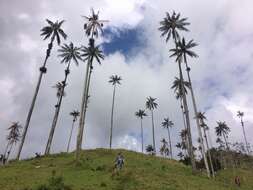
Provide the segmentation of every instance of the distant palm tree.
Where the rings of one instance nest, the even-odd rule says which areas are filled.
[[[142,146],[142,154],[143,152],[144,144],[143,141],[144,143],[143,138],[143,127],[142,123],[143,117],[147,116],[147,113],[146,115],[145,110],[143,110],[139,109],[136,113],[135,111],[135,116],[139,118],[140,118],[141,124],[141,132]]]
[[[210,167],[211,165],[212,176],[215,177],[214,169],[213,164],[212,156],[210,150],[209,144],[207,136],[207,132],[205,132],[209,130],[209,129],[206,123],[205,124],[206,117],[204,112],[198,112],[197,116],[200,122],[200,125],[204,132],[204,136],[206,144],[208,157],[209,159]]]
[[[155,150],[152,145],[147,145],[146,148],[146,152],[151,154],[154,155],[155,154]]]
[[[61,82],[62,84],[62,92],[61,92],[59,97],[57,106],[56,107],[54,116],[51,128],[48,139],[45,151],[45,155],[49,154],[50,152],[52,142],[54,134],[54,133],[58,119],[59,114],[61,106],[62,100],[64,93],[65,88],[67,84],[67,79],[70,72],[70,68],[71,60],[72,62],[73,60],[78,67],[79,62],[77,61],[82,60],[80,52],[80,48],[73,46],[75,45],[71,42],[69,45],[65,44],[57,51],[60,52],[59,57],[61,57],[62,58],[61,63],[66,63],[67,65],[66,69],[65,70],[65,77],[63,81]]]
[[[163,155],[165,157],[170,155],[170,151],[168,147],[168,143],[165,139],[164,137],[161,141],[162,145],[161,144],[160,151],[161,155]]]
[[[227,150],[229,150],[229,148],[227,138],[228,133],[229,135],[230,129],[225,122],[223,122],[219,121],[218,123],[217,121],[217,125],[219,126],[215,127],[216,135],[219,137],[221,137],[221,135],[224,139],[226,146]]]
[[[250,153],[249,146],[246,136],[244,125],[243,119],[244,113],[245,112],[238,111],[237,114],[238,117],[240,118],[241,124],[243,131],[244,138],[245,142],[246,149],[248,154]]]
[[[61,38],[62,36],[65,40],[67,37],[67,36],[63,30],[61,29],[62,23],[63,25],[64,20],[63,20],[59,22],[57,20],[54,24],[51,20],[46,19],[48,26],[43,27],[41,30],[41,36],[43,36],[45,40],[51,37],[48,46],[46,53],[46,57],[45,59],[42,67],[40,67],[40,73],[36,88],[32,101],[27,117],[23,132],[22,136],[21,137],[21,142],[18,151],[16,159],[19,160],[20,156],[23,146],[26,136],[30,121],[33,111],[37,96],[40,86],[43,74],[45,74],[47,70],[46,68],[46,64],[51,52],[52,46],[53,48],[53,42],[55,41],[55,37],[58,44],[59,46],[61,42]]]
[[[170,127],[171,129],[174,125],[174,123],[170,120],[168,119],[170,118],[164,118],[164,121],[162,123],[162,128],[163,126],[166,130],[167,128],[169,141],[170,148],[170,152],[171,160],[173,158],[172,149],[171,136],[170,131]]]
[[[20,131],[22,127],[19,123],[20,122],[13,122],[11,126],[8,128],[9,132],[7,138],[8,143],[7,144],[3,157],[6,160],[4,161],[8,161],[10,153],[11,153],[14,143],[15,144],[19,141],[21,136],[21,132]]]
[[[99,12],[97,13],[96,14],[92,8],[92,15],[87,17],[88,16],[82,16],[86,19],[86,23],[84,25],[85,34],[89,37],[90,37],[89,42],[89,46],[87,47],[83,47],[82,49],[83,53],[82,56],[84,57],[84,61],[87,61],[86,72],[84,83],[84,87],[82,95],[81,110],[80,115],[78,132],[77,136],[76,151],[76,161],[79,161],[82,143],[83,139],[83,135],[85,120],[87,107],[87,103],[89,92],[89,88],[91,75],[93,68],[93,62],[94,58],[96,59],[99,64],[101,64],[101,63],[100,59],[104,59],[104,56],[102,52],[99,48],[99,46],[95,46],[95,41],[93,36],[98,37],[98,32],[100,31],[102,32],[103,23],[108,21],[103,20],[99,20]]]
[[[117,83],[119,86],[121,83],[122,78],[120,76],[116,75],[112,75],[110,78],[109,83],[111,83],[113,86],[113,97],[112,104],[111,117],[111,121],[110,136],[110,150],[112,146],[112,141],[113,125],[113,118],[114,110],[115,94],[116,87]]]
[[[187,18],[180,18],[180,13],[176,13],[173,11],[174,12],[170,15],[167,11],[166,13],[166,17],[160,22],[159,32],[160,30],[162,32],[161,36],[166,36],[166,42],[168,42],[172,36],[173,39],[176,44],[178,40],[180,40],[179,30],[180,31],[190,31],[185,27],[188,25],[190,25],[190,23],[186,22]]]
[[[67,152],[69,152],[70,143],[71,143],[72,134],[75,122],[76,122],[78,116],[79,117],[80,116],[80,112],[77,110],[72,110],[74,111],[70,112],[70,114],[73,118],[71,130],[70,135],[68,142],[67,148]]]
[[[146,104],[146,108],[150,110],[151,111],[152,123],[152,129],[153,141],[153,145],[154,153],[156,153],[155,138],[155,130],[154,123],[153,110],[157,108],[158,104],[155,102],[156,98],[153,98],[149,96],[147,99]]]

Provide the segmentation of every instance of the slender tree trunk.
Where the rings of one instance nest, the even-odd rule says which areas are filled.
[[[155,135],[154,122],[153,114],[153,110],[151,110],[152,122],[152,128],[153,142],[153,146],[155,154],[156,154],[156,150],[155,141]]]
[[[3,158],[6,158],[6,154],[7,154],[10,143],[9,141],[4,152]]]
[[[75,120],[73,120],[71,129],[70,136],[68,142],[67,148],[67,152],[69,152],[70,143],[71,143],[72,134],[75,122]]]
[[[185,115],[184,108],[183,110],[182,98],[180,98],[180,105],[182,112],[183,121],[184,127],[185,130],[188,131],[186,126]],[[189,150],[189,145],[188,147],[189,141],[188,143],[188,138],[185,139],[186,147],[188,155],[190,155]],[[185,150],[185,155],[187,155],[186,152]]]
[[[168,130],[169,143],[170,147],[170,152],[171,160],[173,158],[172,149],[172,145],[171,140],[170,131],[169,127],[167,128]]]
[[[113,126],[113,119],[114,107],[115,93],[116,84],[115,83],[113,90],[113,97],[112,104],[111,117],[111,121],[110,136],[110,150],[112,146],[112,140]]]
[[[244,123],[241,117],[241,123],[243,131],[244,138],[246,146],[247,153],[250,154],[250,150],[249,149],[247,140],[244,126]]]
[[[81,109],[79,123],[78,133],[77,137],[76,152],[76,160],[77,162],[80,158],[80,155],[82,143],[83,135],[85,120],[87,106],[88,92],[89,89],[88,89],[90,78],[90,77],[92,70],[91,66],[92,62],[92,60],[88,60],[88,63],[86,69],[86,74],[85,78],[84,89],[82,98]]]
[[[143,152],[143,148],[144,150],[143,143],[144,145],[143,138],[143,127],[142,118],[141,120],[141,132],[142,146],[142,154]]]
[[[8,161],[11,151],[13,147],[13,143],[12,142],[9,150],[7,154],[6,163]]]
[[[202,131],[201,132],[200,122],[198,118],[198,113],[195,97],[193,89],[191,80],[189,72],[190,72],[190,68],[188,66],[186,62],[186,67],[188,79],[188,81],[190,84],[190,89],[192,100],[194,111],[196,123],[198,131],[200,141],[201,149],[201,153],[204,160],[205,165],[207,172],[208,177],[210,177],[210,171],[208,163],[205,152],[205,148],[203,140]]]
[[[211,168],[212,174],[213,179],[215,176],[214,170],[213,163],[211,155],[208,141],[207,137],[206,130],[207,129],[203,128],[205,141],[206,141],[207,151],[208,155]]]
[[[189,151],[191,162],[193,172],[196,172],[197,168],[196,170],[196,165],[194,156],[192,140],[191,131],[189,115],[189,112],[187,102],[186,95],[184,89],[185,88],[182,88],[183,96],[183,103],[185,112],[185,116],[186,120],[187,130],[189,146]],[[182,72],[181,63],[178,63],[179,67],[180,80],[182,84],[183,82],[183,76]],[[180,85],[183,87],[183,84]]]
[[[23,147],[26,136],[28,129],[31,118],[33,111],[36,100],[39,90],[42,79],[43,74],[46,73],[46,64],[51,52],[51,50],[53,46],[54,36],[51,38],[51,42],[48,44],[48,48],[46,53],[46,57],[44,61],[43,65],[40,69],[40,73],[37,84],[35,91],[29,111],[27,117],[23,132],[21,138],[20,144],[18,150],[18,152],[16,158],[18,161],[20,158],[21,152]]]
[[[230,148],[229,148],[227,140],[224,133],[223,134],[223,138],[224,138],[227,150],[230,150]]]
[[[66,85],[67,79],[69,72],[70,62],[69,62],[67,67],[65,71],[65,78],[63,82],[63,87],[61,91],[60,97],[56,108],[55,113],[52,124],[49,136],[46,147],[45,151],[45,155],[51,154],[50,153],[50,151],[52,143],[55,130],[58,119],[59,114],[60,110],[63,97],[64,93],[64,90]]]

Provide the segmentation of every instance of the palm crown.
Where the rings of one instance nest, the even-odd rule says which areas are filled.
[[[241,118],[244,116],[244,112],[238,111],[237,114],[238,117]]]
[[[167,43],[171,36],[171,35],[175,42],[176,42],[181,39],[180,38],[178,31],[187,31],[189,30],[185,27],[191,23],[186,22],[187,18],[180,18],[180,13],[176,14],[173,10],[173,12],[171,16],[167,11],[166,16],[160,23],[161,27],[160,25],[159,29],[162,33],[161,36],[166,36],[166,41]]]
[[[61,22],[56,21],[55,23],[51,21],[48,19],[46,19],[46,20],[48,24],[48,26],[46,26],[41,29],[41,34],[39,34],[45,38],[42,40],[45,40],[51,36],[51,39],[54,39],[56,36],[57,43],[60,44],[61,42],[61,38],[62,36],[65,40],[67,37],[67,36],[63,30],[62,31],[61,27],[64,22],[64,20],[60,21]]]
[[[82,48],[75,47],[73,43],[71,42],[69,45],[65,44],[62,46],[60,47],[62,48],[57,51],[60,52],[59,57],[62,57],[61,63],[69,63],[73,59],[77,66],[78,64],[78,60],[79,60],[83,59],[81,58],[80,49]]]
[[[67,94],[63,91],[64,87],[64,86],[62,82],[58,82],[53,86],[51,87],[56,88],[57,91],[56,94],[57,97],[60,97],[62,93],[62,96],[64,96]]]
[[[146,115],[145,110],[143,110],[139,109],[136,113],[135,111],[135,116],[139,117],[139,118],[143,119],[143,117],[147,116],[147,113]]]
[[[97,37],[98,37],[99,30],[102,34],[103,33],[103,29],[102,29],[104,21],[105,22],[109,22],[105,20],[99,20],[99,10],[96,14],[92,8],[91,10],[91,16],[83,16],[87,21],[84,25],[84,29],[87,36],[93,35]]]
[[[148,110],[152,110],[156,108],[157,108],[158,104],[155,102],[156,98],[148,97],[146,103],[146,108],[150,109]]]
[[[174,123],[170,120],[168,119],[170,118],[164,118],[164,121],[162,122],[162,126],[165,128],[173,127],[174,125]]]
[[[187,56],[194,57],[198,57],[198,55],[190,49],[196,46],[198,45],[192,40],[191,40],[188,42],[186,42],[184,38],[183,39],[178,41],[177,43],[177,47],[169,50],[173,53],[169,56],[172,57],[176,56],[174,57],[176,57],[176,62],[181,63],[182,63],[183,60],[185,64],[186,62],[187,64]]]
[[[80,56],[84,57],[84,61],[86,61],[87,60],[93,62],[91,61],[95,58],[100,65],[101,63],[100,59],[102,59],[103,61],[104,57],[103,53],[99,48],[99,46],[94,46],[94,44],[93,43],[89,43],[89,46],[87,47],[83,46],[81,50],[84,53]]]
[[[217,136],[227,135],[230,131],[230,129],[225,122],[222,122],[221,121],[217,122],[218,125],[215,129]]]
[[[70,112],[70,115],[73,116],[73,120],[76,121],[77,117],[80,116],[80,112],[77,110],[72,110],[74,111]]]
[[[119,76],[117,75],[113,75],[111,76],[110,77],[109,83],[112,83],[112,85],[120,84],[119,85],[122,83],[120,81],[123,79]]]
[[[9,132],[8,137],[7,135],[7,140],[11,142],[11,143],[15,143],[19,141],[20,137],[21,137],[20,130],[22,127],[18,122],[13,122],[11,126],[8,128]]]
[[[187,94],[187,90],[186,87],[189,88],[190,88],[190,83],[186,81],[181,82],[181,80],[177,77],[175,77],[175,79],[171,88],[172,89],[174,89],[174,91],[176,94],[176,96],[177,98],[182,97],[183,93],[182,89],[183,90],[184,88],[185,94]]]

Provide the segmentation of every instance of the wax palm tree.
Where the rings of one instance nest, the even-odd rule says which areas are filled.
[[[112,145],[112,141],[113,125],[113,121],[114,107],[115,97],[116,85],[121,85],[121,81],[122,79],[120,76],[116,75],[112,75],[111,77],[110,75],[110,79],[111,80],[107,81],[113,85],[113,96],[112,105],[111,116],[111,120],[110,135],[110,139],[109,144],[111,150]]]
[[[174,10],[172,14],[166,13],[166,17],[160,22],[159,32],[160,30],[162,32],[161,36],[166,36],[166,42],[168,42],[172,36],[173,39],[175,43],[180,39],[179,31],[187,31],[189,30],[185,27],[191,23],[186,22],[187,18],[180,18],[180,13],[175,13]]]
[[[218,126],[215,127],[215,131],[217,136],[220,137],[222,136],[224,139],[226,146],[227,150],[229,150],[229,148],[227,138],[228,133],[229,135],[230,129],[225,122],[222,122],[220,121],[218,122],[217,123]]]
[[[70,143],[71,143],[72,134],[75,122],[76,122],[78,116],[79,117],[80,116],[80,112],[77,110],[72,110],[74,111],[70,112],[70,115],[73,117],[71,131],[70,132],[70,136],[68,142],[67,148],[67,152],[69,152]]]
[[[36,88],[32,101],[27,117],[23,132],[21,139],[21,142],[18,151],[16,159],[18,160],[20,157],[20,156],[23,146],[26,136],[30,121],[33,111],[36,100],[39,90],[42,79],[43,74],[45,74],[47,70],[46,68],[46,64],[51,52],[53,45],[53,43],[55,40],[56,37],[57,44],[60,45],[61,41],[61,37],[65,39],[67,38],[67,36],[61,27],[64,22],[64,20],[63,20],[59,22],[57,20],[54,24],[51,20],[46,19],[48,26],[43,27],[41,30],[41,36],[43,36],[45,40],[49,38],[50,38],[50,42],[48,45],[47,51],[46,52],[46,56],[42,67],[40,67],[40,73]]]
[[[156,109],[158,105],[155,101],[156,99],[157,98],[153,98],[149,96],[148,98],[147,96],[146,107],[146,108],[150,110],[152,119],[152,129],[153,143],[153,147],[155,152],[156,152],[155,139],[155,131],[154,120],[153,113],[154,109]]]
[[[242,128],[243,130],[243,134],[245,142],[246,149],[248,154],[250,153],[249,146],[246,136],[244,125],[243,119],[244,113],[244,112],[239,111],[238,110],[237,115],[240,119]]]
[[[93,68],[93,63],[94,57],[100,65],[100,60],[105,58],[102,52],[99,48],[99,46],[95,46],[94,34],[97,38],[98,36],[98,30],[102,31],[103,23],[108,21],[100,20],[99,19],[99,11],[96,15],[93,9],[92,10],[92,15],[87,17],[88,16],[84,16],[87,22],[84,25],[84,29],[87,36],[90,37],[89,42],[89,46],[87,47],[83,47],[82,49],[83,53],[82,56],[84,57],[84,61],[87,61],[86,72],[84,83],[84,87],[82,95],[81,108],[78,131],[76,147],[76,160],[78,161],[80,157],[81,146],[82,144],[84,127],[86,114],[87,107],[87,103],[89,92],[89,88],[91,75]]]
[[[57,92],[56,91],[56,96],[58,99],[62,96],[60,95],[65,96],[66,96],[66,92],[64,91],[63,90],[64,86],[62,82],[58,82],[53,86],[51,87],[54,88],[55,88]],[[54,106],[57,107],[57,106],[58,105]]]
[[[173,158],[172,149],[171,136],[170,131],[170,127],[171,129],[174,125],[174,123],[168,118],[164,118],[164,121],[162,123],[162,127],[166,129],[167,129],[168,133],[169,142],[170,148],[170,152],[171,160]]]
[[[136,113],[135,111],[135,116],[138,118],[140,118],[141,124],[141,136],[142,148],[142,152],[143,154],[144,145],[143,130],[143,122],[142,124],[143,117],[147,116],[147,113],[146,115],[145,110],[143,110],[139,109]]]
[[[177,15],[174,11],[171,17],[167,12],[166,16],[163,21],[160,22],[161,27],[158,29],[162,32],[162,36],[168,36],[166,37],[166,41],[167,43],[170,38],[170,37],[172,33],[173,40],[175,43],[175,49],[171,49],[173,50],[177,50],[175,55],[172,54],[172,56],[177,56],[176,62],[178,63],[179,69],[179,74],[181,82],[184,82],[181,65],[182,61],[182,60],[177,58],[181,56],[179,56],[181,51],[177,51],[180,50],[180,46],[179,48],[177,47],[181,44],[181,40],[178,32],[179,30],[183,31],[187,31],[189,30],[185,27],[191,23],[186,22],[186,18],[181,19],[179,12]],[[192,141],[189,114],[186,96],[184,89],[183,92],[183,103],[185,116],[187,131],[188,129],[190,155],[191,163],[193,171],[196,171],[196,166],[194,157]]]
[[[204,133],[204,138],[206,143],[207,151],[208,156],[210,165],[211,166],[212,176],[215,177],[214,169],[213,165],[212,156],[210,150],[209,144],[207,136],[207,132],[209,129],[206,123],[205,124],[206,117],[204,112],[198,112],[197,116],[200,122],[200,127],[203,129]]]
[[[20,122],[13,122],[11,126],[8,129],[9,132],[7,136],[7,141],[8,141],[3,157],[6,160],[4,161],[8,161],[9,156],[12,150],[14,144],[15,144],[19,141],[21,136],[21,132],[20,131],[22,127],[19,123]]]
[[[191,48],[197,45],[191,41],[187,43],[186,43],[184,37],[182,40],[178,40],[176,46],[177,47],[169,51],[173,53],[169,56],[172,57],[176,57],[176,62],[178,63],[179,67],[180,80],[183,82],[183,77],[181,63],[184,62],[186,63],[187,61],[187,56],[193,57],[197,57],[197,55],[192,51],[189,49]],[[189,139],[189,143],[190,155],[192,166],[193,171],[196,171],[196,168],[194,156],[192,143],[191,130],[188,107],[187,102],[187,101],[184,89],[182,90],[183,94],[183,102],[185,113],[187,127],[188,131]],[[204,157],[206,167],[208,176],[210,176],[210,172],[208,167],[207,160],[205,157],[205,155],[203,155]],[[200,132],[199,131],[199,135],[203,142],[202,136],[200,136]],[[203,143],[200,144],[202,144],[202,148],[204,151]]]
[[[164,137],[161,141],[162,145],[161,144],[160,151],[161,155],[163,155],[165,157],[170,155],[170,151],[168,147],[168,143],[165,139]]]
[[[70,72],[70,64],[71,64],[73,60],[74,62],[78,67],[79,62],[77,61],[82,60],[80,50],[82,48],[75,47],[73,43],[71,42],[69,45],[65,44],[62,46],[60,47],[62,48],[57,51],[61,54],[58,56],[62,58],[61,63],[63,63],[67,64],[67,66],[65,70],[65,77],[63,81],[62,82],[63,88],[62,86],[62,91],[58,100],[58,103],[56,107],[54,116],[51,128],[48,139],[45,151],[45,155],[49,154],[50,152],[52,142],[54,134],[54,133],[58,119],[61,106],[62,100],[64,93],[65,87],[67,83],[68,76]]]

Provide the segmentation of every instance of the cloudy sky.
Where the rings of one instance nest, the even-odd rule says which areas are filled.
[[[98,40],[106,55],[102,65],[94,64],[94,70],[91,83],[91,97],[86,121],[83,148],[109,147],[109,139],[110,115],[113,88],[108,82],[108,78],[113,74],[118,74],[123,78],[122,85],[117,87],[115,105],[115,124],[113,134],[113,148],[126,148],[140,151],[140,121],[134,116],[134,112],[141,108],[145,108],[146,97],[151,96],[157,98],[158,108],[154,113],[157,145],[167,133],[161,127],[161,123],[164,117],[170,117],[176,125],[172,131],[174,145],[178,140],[178,135],[183,126],[180,113],[179,104],[175,99],[173,92],[170,88],[175,76],[178,76],[178,68],[173,58],[169,58],[168,51],[172,44],[166,44],[158,29],[160,20],[165,16],[165,12],[180,11],[183,17],[188,17],[190,33],[181,33],[188,39],[193,39],[200,45],[194,49],[200,58],[189,60],[194,88],[199,109],[206,112],[208,123],[211,129],[212,142],[215,144],[214,128],[217,120],[226,121],[231,128],[230,141],[242,141],[242,130],[236,112],[240,110],[245,112],[245,127],[248,140],[253,144],[253,88],[252,84],[253,68],[252,64],[253,56],[253,26],[252,22],[253,14],[252,8],[253,4],[251,0],[191,0],[96,0],[77,0],[73,1],[63,0],[43,0],[39,1],[29,0],[0,0],[0,89],[0,149],[2,153],[6,145],[7,127],[14,121],[18,121],[24,125],[39,73],[38,69],[41,65],[44,58],[48,42],[41,39],[40,30],[45,24],[46,17],[52,21],[64,19],[63,28],[68,35],[68,39],[64,43],[73,42],[76,46],[87,45],[87,38],[84,33],[83,28],[84,20],[80,15],[89,15],[91,7],[100,11],[100,18],[111,21],[106,25],[105,34]],[[56,101],[55,90],[51,87],[58,81],[63,80],[65,67],[57,56],[57,49],[55,45],[48,63],[48,71],[43,80],[22,153],[22,157],[32,156],[36,152],[44,152],[53,116]],[[53,142],[52,152],[65,151],[72,121],[69,112],[80,107],[82,88],[85,75],[85,64],[81,63],[77,68],[73,63],[63,104]],[[151,118],[147,117],[144,121],[144,130],[145,144],[151,144]],[[192,129],[194,141],[197,139],[196,126],[192,119]],[[76,140],[76,129],[72,141],[71,148],[74,149]],[[189,106],[193,106],[189,98]],[[194,116],[191,108],[191,118]]]

